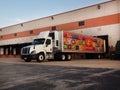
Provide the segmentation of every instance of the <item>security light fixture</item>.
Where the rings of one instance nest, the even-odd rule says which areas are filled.
[[[51,19],[54,20],[54,18],[55,17],[51,16]]]
[[[99,3],[97,6],[98,9],[101,9],[101,7]]]
[[[21,27],[23,27],[23,23],[21,23]]]

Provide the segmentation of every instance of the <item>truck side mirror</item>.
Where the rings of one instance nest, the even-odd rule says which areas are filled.
[[[51,44],[51,40],[49,39],[47,39],[46,42],[46,47]]]

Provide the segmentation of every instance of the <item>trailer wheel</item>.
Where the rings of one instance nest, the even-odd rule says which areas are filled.
[[[67,56],[67,60],[70,61],[72,59],[72,55],[70,54],[65,55]]]
[[[42,62],[46,59],[45,58],[44,54],[40,53],[38,56],[37,62],[38,60],[38,62]]]
[[[61,55],[61,60],[64,61],[66,60],[66,55],[64,54]]]

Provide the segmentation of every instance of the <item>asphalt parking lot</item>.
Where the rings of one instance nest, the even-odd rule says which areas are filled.
[[[82,60],[64,61],[54,61],[38,63],[33,61],[34,62],[26,63],[18,58],[0,58],[0,90],[120,90],[120,61],[100,60]]]

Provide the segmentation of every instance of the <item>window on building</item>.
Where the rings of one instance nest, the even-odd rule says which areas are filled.
[[[85,24],[85,22],[84,21],[80,21],[79,23],[78,21],[79,26],[84,26]]]
[[[33,30],[32,30],[28,33],[33,34]]]
[[[52,26],[52,30],[56,30],[56,26]]]
[[[17,36],[17,33],[14,33],[14,36]]]

